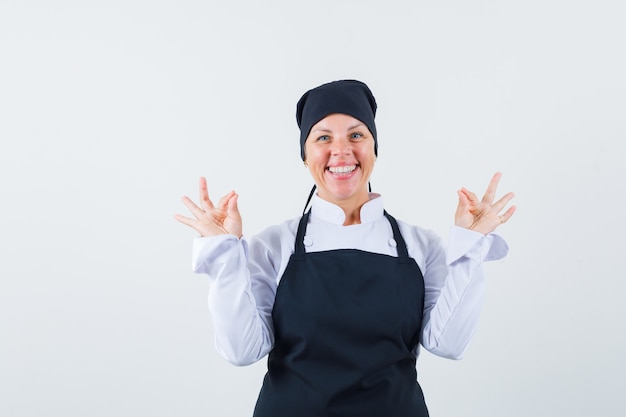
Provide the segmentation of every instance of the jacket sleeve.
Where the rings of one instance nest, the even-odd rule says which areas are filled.
[[[252,364],[262,358],[273,348],[274,340],[271,314],[277,285],[277,265],[280,265],[280,251],[276,251],[271,244],[280,245],[280,238],[267,241],[255,237],[248,241],[232,235],[196,238],[193,244],[193,254],[192,265],[194,272],[208,274],[210,283],[208,302],[214,328],[216,348],[219,354],[232,364],[240,366]]]
[[[441,239],[432,234],[425,253],[423,272],[425,284],[425,303],[421,344],[425,349],[438,356],[454,359],[461,359],[468,346],[477,326],[484,298],[485,286],[485,279],[482,262],[504,258],[508,251],[508,246],[502,238],[495,234],[486,235],[466,229],[454,226],[451,229],[447,250],[444,249]]]

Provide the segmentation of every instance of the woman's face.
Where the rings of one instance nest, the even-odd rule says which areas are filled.
[[[369,198],[367,185],[376,160],[373,137],[366,125],[354,117],[338,113],[329,115],[313,126],[305,142],[305,161],[317,186],[319,196],[328,201],[336,203],[344,203],[352,200],[357,204],[364,204]]]

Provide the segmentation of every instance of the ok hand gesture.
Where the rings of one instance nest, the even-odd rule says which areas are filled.
[[[233,191],[222,197],[216,207],[209,198],[207,187],[206,179],[201,177],[199,183],[199,194],[200,208],[191,199],[186,196],[182,198],[183,203],[186,205],[195,218],[186,217],[179,214],[175,215],[175,219],[180,222],[195,229],[202,237],[226,234],[231,234],[241,238],[242,234],[242,222],[237,203],[238,195]]]
[[[475,194],[464,188],[458,191],[459,201],[455,216],[455,225],[477,231],[486,235],[496,229],[499,225],[504,223],[514,214],[516,207],[512,206],[501,215],[499,214],[514,196],[512,192],[507,193],[501,198],[497,202],[493,203],[495,196],[498,183],[502,174],[498,172],[493,176],[483,197],[480,201]]]

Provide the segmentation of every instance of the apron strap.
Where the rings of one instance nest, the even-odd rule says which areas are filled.
[[[303,209],[303,216],[305,212],[316,189],[316,185],[313,185],[312,189],[311,190],[307,200]]]
[[[394,240],[396,241],[397,247],[398,257],[409,261],[409,257],[407,248],[404,240],[400,232],[396,219],[385,211],[384,210],[384,214],[390,222],[393,232]]]
[[[300,219],[295,241],[294,248],[295,255],[298,260],[302,259],[305,253],[304,244],[304,238],[306,231],[306,225],[307,227],[309,216],[310,218],[311,208],[309,211],[304,214]]]

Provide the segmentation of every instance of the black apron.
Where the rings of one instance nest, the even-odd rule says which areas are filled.
[[[392,227],[398,253],[397,257],[351,249],[344,249],[306,253],[303,242],[310,211],[300,220],[295,243],[295,252],[291,257],[277,289],[273,310],[275,345],[268,358],[268,369],[254,412],[254,417],[424,417],[428,414],[416,372],[416,359],[412,351],[419,342],[423,314],[424,292],[423,276],[416,262],[409,255],[395,219],[385,212]]]

